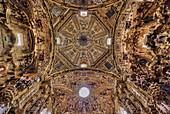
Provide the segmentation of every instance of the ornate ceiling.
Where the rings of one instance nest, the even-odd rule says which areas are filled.
[[[91,113],[96,114],[111,114],[116,113],[120,114],[135,113],[149,114],[166,113],[170,111],[169,97],[170,93],[169,89],[170,85],[169,80],[170,73],[169,68],[169,12],[169,2],[165,0],[159,1],[149,1],[111,0],[0,0],[0,66],[0,113],[13,114],[41,113],[42,114],[50,113],[59,114],[74,114],[78,113],[87,114]],[[79,92],[83,86],[89,89],[89,95],[82,98]],[[83,94],[87,93],[83,91]]]
[[[107,40],[111,37],[109,29],[107,28],[106,27],[98,17],[92,14],[88,14],[88,16],[84,17],[83,17],[78,14],[74,14],[73,12],[67,21],[62,24],[64,25],[57,27],[60,29],[56,30],[57,32],[57,36],[55,37],[59,38],[60,44],[59,43],[56,49],[56,55],[59,55],[60,59],[61,58],[65,57],[73,66],[80,67],[83,63],[88,65],[88,67],[94,67],[103,57],[108,56],[111,54],[111,45],[109,45],[107,44]],[[78,13],[80,12],[76,12],[74,13]]]

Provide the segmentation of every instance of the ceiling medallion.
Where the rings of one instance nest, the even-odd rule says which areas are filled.
[[[85,35],[81,35],[79,39],[80,46],[81,45],[87,45],[89,40],[89,38]]]

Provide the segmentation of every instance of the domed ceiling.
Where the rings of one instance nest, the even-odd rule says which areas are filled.
[[[55,110],[55,112],[59,113],[63,111],[75,113],[84,113],[91,112],[96,113],[101,112],[104,110],[110,113],[113,113],[115,105],[114,102],[115,99],[113,93],[115,92],[114,88],[115,84],[115,79],[111,76],[105,74],[92,71],[88,71],[81,72],[83,71],[79,71],[75,72],[71,72],[62,74],[62,78],[61,75],[56,75],[58,76],[54,77],[53,85],[54,89],[53,87],[54,96],[52,97],[53,99],[53,107]],[[88,88],[90,92],[88,96],[82,97],[78,94],[81,87],[86,87]]]
[[[0,113],[13,114],[40,114],[75,114],[79,113],[86,114],[111,114],[116,113],[120,114],[135,113],[149,114],[166,113],[170,111],[169,97],[170,93],[169,89],[170,85],[169,80],[170,73],[169,68],[169,16],[169,2],[165,0],[159,1],[150,0],[146,1],[128,0],[72,0],[0,0],[0,67]]]
[[[107,28],[106,27],[99,18],[92,14],[88,14],[88,16],[84,17],[83,17],[78,14],[69,14],[71,15],[68,20],[67,20],[60,26],[56,28],[57,33],[57,37],[60,42],[57,47],[58,54],[57,52],[56,55],[61,55],[60,58],[66,57],[65,58],[73,65],[79,67],[81,67],[81,64],[87,64],[87,66],[91,67],[95,66],[100,59],[111,54],[111,42],[110,40],[110,45],[107,44],[107,41],[111,38],[109,29]],[[76,12],[74,13],[78,13],[80,12]]]

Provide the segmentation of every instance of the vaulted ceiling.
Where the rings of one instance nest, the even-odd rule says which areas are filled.
[[[169,73],[170,75],[169,66],[169,2],[165,0],[161,1],[154,1],[150,0],[146,1],[130,0],[0,0],[0,37],[1,35],[0,45],[0,113],[51,113],[57,114],[60,113],[69,113],[73,114],[78,113],[102,113],[106,114],[121,113],[167,113],[169,110]],[[82,87],[87,87],[90,92],[88,97],[81,97],[79,92]]]

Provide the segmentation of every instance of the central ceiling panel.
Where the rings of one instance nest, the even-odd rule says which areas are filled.
[[[95,65],[100,59],[108,53],[108,50],[110,45],[107,41],[110,37],[108,29],[105,26],[95,15],[91,14],[85,17],[75,14],[73,14],[63,25],[58,31],[59,31],[59,35],[58,37],[60,41],[59,48],[59,52],[69,61],[75,66],[81,66],[81,64],[86,64],[89,66]]]
[[[105,71],[110,72],[114,72],[113,67],[114,69],[114,66],[112,54],[113,49],[111,48],[113,47],[112,28],[104,19],[100,13],[101,12],[95,11],[91,11],[85,10],[79,11],[71,10],[66,13],[65,17],[61,20],[54,26],[55,32],[55,39],[54,58],[53,67],[51,70],[52,75],[54,73],[61,72],[69,70],[86,68],[87,69],[93,69]],[[85,15],[82,14],[85,13]]]

